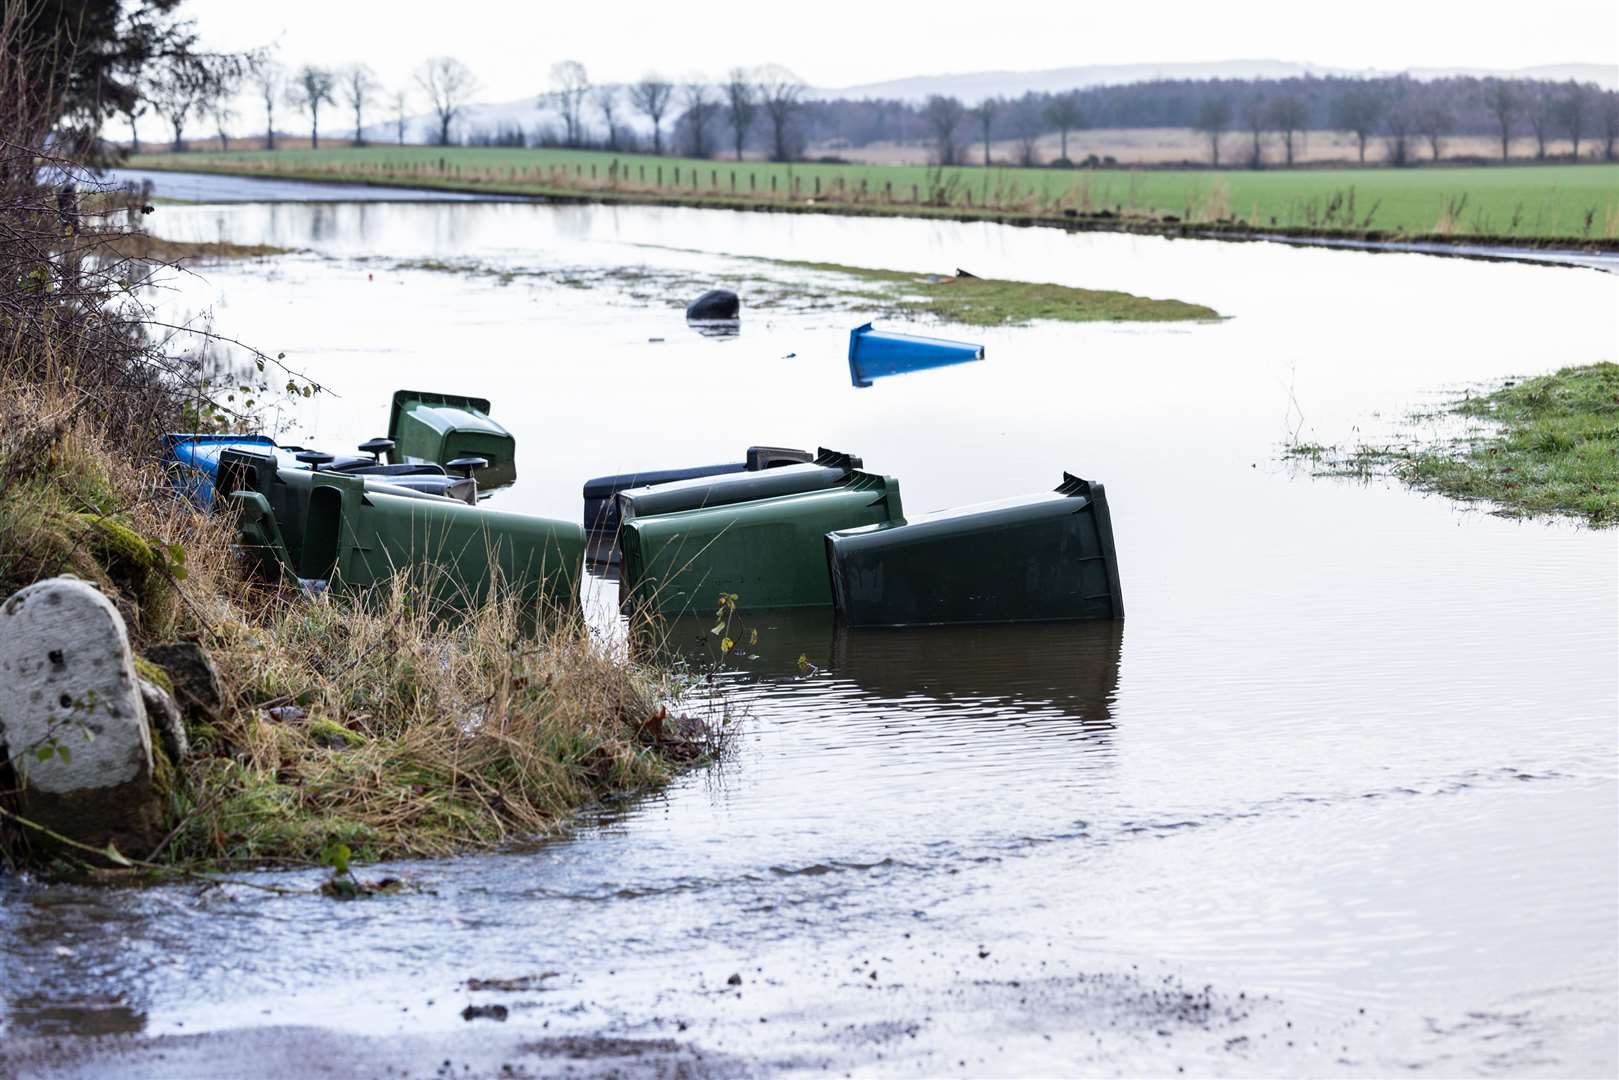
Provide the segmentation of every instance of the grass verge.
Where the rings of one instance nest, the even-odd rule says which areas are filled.
[[[1292,170],[1176,170],[989,168],[709,161],[590,151],[416,146],[153,154],[130,159],[134,167],[598,201],[953,218],[1181,235],[1336,237],[1368,240],[1619,249],[1619,166],[1604,164],[1503,167],[1355,168]]]
[[[1619,525],[1619,364],[1605,362],[1561,369],[1557,373],[1507,382],[1486,394],[1467,396],[1450,404],[1444,415],[1468,424],[1464,434],[1447,439],[1345,449],[1317,444],[1296,444],[1286,449],[1289,456],[1309,461],[1317,474],[1367,476],[1386,471],[1410,485],[1462,500],[1492,504],[1498,513],[1514,516],[1570,515],[1598,528]]]
[[[421,584],[401,576],[363,600],[316,596],[250,580],[230,550],[230,522],[194,512],[173,494],[150,453],[127,444],[126,432],[101,426],[69,390],[78,377],[66,370],[46,383],[0,376],[0,597],[43,577],[67,573],[95,582],[121,609],[137,654],[157,643],[189,638],[205,646],[219,670],[226,701],[216,717],[188,722],[192,754],[183,762],[158,761],[169,832],[160,850],[124,853],[132,858],[190,869],[283,861],[317,863],[338,844],[360,859],[438,855],[541,835],[586,803],[655,786],[681,765],[715,749],[706,730],[667,711],[679,688],[663,670],[627,659],[590,635],[575,610],[554,612],[538,623],[509,596],[496,595],[462,617],[431,611]],[[0,861],[30,862],[52,848],[15,827],[0,829]]]

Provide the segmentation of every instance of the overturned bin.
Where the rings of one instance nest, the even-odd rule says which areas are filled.
[[[403,571],[420,574],[421,584],[442,604],[463,610],[483,601],[497,584],[515,591],[526,606],[541,600],[564,607],[573,601],[582,567],[585,534],[578,524],[474,506],[453,498],[411,491],[336,472],[278,469],[274,457],[231,451],[221,460],[220,481],[237,513],[240,545],[267,565],[307,582],[324,581],[338,590],[365,590]]]
[[[811,462],[760,470],[701,477],[623,490],[616,497],[620,524],[652,516],[728,505],[820,490],[844,483],[862,466],[861,458],[846,453],[820,448]]]
[[[848,357],[851,381],[855,387],[864,388],[872,386],[872,379],[981,360],[985,354],[984,346],[916,335],[875,330],[870,322],[851,330]]]
[[[1103,485],[1067,475],[1053,492],[976,505],[903,521],[829,533],[824,541],[838,621],[852,627],[897,627],[965,623],[1033,622],[1078,619],[1123,619],[1124,612],[1110,516]]]
[[[591,534],[615,534],[621,523],[616,497],[619,492],[635,488],[780,467],[811,462],[814,456],[808,452],[790,448],[750,446],[743,461],[710,465],[615,474],[588,479],[583,486],[584,512],[584,527]]]
[[[854,470],[836,487],[626,520],[620,537],[623,559],[620,582],[621,596],[626,607],[665,614],[712,609],[720,594],[734,596],[737,609],[806,607],[832,603],[823,540],[827,532],[904,519],[897,479]]]
[[[515,483],[515,439],[508,430],[489,417],[490,403],[487,399],[423,391],[400,390],[394,393],[390,412],[387,440],[392,443],[389,462],[403,464],[429,464],[447,468],[467,459],[477,458],[485,462],[478,476],[480,487],[486,491]]]

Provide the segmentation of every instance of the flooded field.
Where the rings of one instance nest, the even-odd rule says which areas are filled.
[[[1589,270],[915,221],[450,202],[166,207],[150,220],[166,236],[296,247],[289,257],[205,268],[165,301],[314,374],[333,392],[282,418],[285,435],[336,448],[382,433],[394,387],[485,395],[519,440],[519,484],[495,497],[506,507],[575,519],[588,475],[737,459],[749,443],[846,449],[901,480],[906,508],[917,512],[1055,487],[1064,470],[1107,483],[1129,619],[1113,624],[881,634],[838,630],[824,614],[747,618],[760,644],[717,676],[713,692],[740,720],[734,753],[650,798],[604,810],[535,850],[387,867],[418,891],[360,902],[273,897],[239,887],[100,891],[0,880],[0,1028],[22,1068],[96,1071],[91,1034],[150,1076],[297,1043],[361,1070],[585,1071],[956,1073],[1611,1075],[1619,1064],[1619,569],[1614,536],[1556,522],[1513,522],[1387,484],[1315,480],[1278,458],[1288,436],[1344,442],[1472,383],[1603,359],[1619,353],[1619,276]],[[868,313],[818,299],[814,275],[751,308],[746,286],[762,257],[1112,288],[1212,306],[1224,320],[1168,325],[1040,324],[980,331],[922,322],[908,328],[983,342],[985,361],[851,387],[846,336]],[[708,337],[685,326],[680,307],[698,280],[743,284],[741,334]],[[708,620],[687,618],[670,635],[698,666],[714,663]],[[613,583],[586,586],[594,620],[613,632]],[[503,1004],[506,1020],[462,1018],[464,1009]],[[313,884],[316,874],[261,874],[253,880]]]

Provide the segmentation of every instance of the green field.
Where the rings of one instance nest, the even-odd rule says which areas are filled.
[[[865,212],[1040,219],[1060,217],[1102,226],[1294,232],[1303,234],[1519,242],[1577,241],[1608,247],[1619,246],[1619,165],[1273,170],[1075,170],[812,164],[712,161],[586,151],[408,146],[166,154],[133,157],[131,166],[464,189],[503,193],[560,194],[605,199],[735,205],[754,203],[809,209],[861,208]]]

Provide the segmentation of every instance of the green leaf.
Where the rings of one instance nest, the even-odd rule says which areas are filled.
[[[64,745],[56,745],[55,750],[56,756],[65,764],[71,764],[71,754],[68,748]]]
[[[50,744],[46,744],[39,747],[35,750],[35,756],[40,761],[47,761],[51,759],[55,752],[55,747]]]

